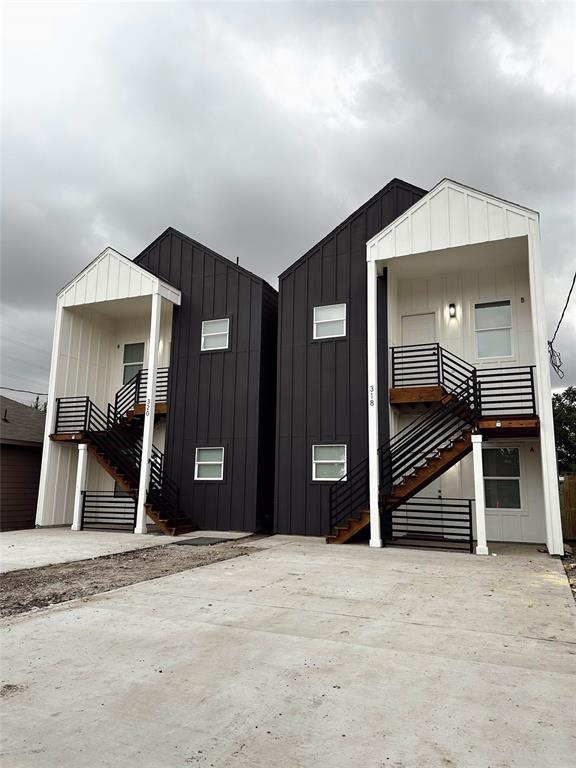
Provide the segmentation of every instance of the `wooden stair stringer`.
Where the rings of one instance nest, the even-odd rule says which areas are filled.
[[[368,509],[362,509],[347,519],[342,525],[335,528],[336,533],[326,536],[326,543],[331,544],[340,544],[345,542],[368,525],[370,521],[370,514]]]

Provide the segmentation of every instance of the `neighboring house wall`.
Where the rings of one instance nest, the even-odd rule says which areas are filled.
[[[277,293],[261,279],[171,228],[148,247],[134,261],[177,287],[182,293],[182,305],[174,310],[170,371],[169,404],[166,437],[166,472],[180,487],[180,504],[201,528],[255,530],[268,526],[273,502],[272,489],[274,447],[274,405]],[[220,481],[194,480],[195,454],[197,447],[224,447],[224,479]],[[202,320],[230,318],[230,337],[228,350],[201,351]]]
[[[11,445],[0,445],[0,530],[5,531],[32,528],[34,527],[42,451],[41,444],[34,447],[26,447]]]
[[[329,533],[328,493],[331,482],[312,481],[312,445],[318,443],[347,444],[347,466],[349,470],[367,456],[366,300],[366,242],[424,195],[425,191],[395,179],[348,218],[280,276],[277,442],[275,518],[274,528],[276,532],[317,535]],[[321,340],[313,340],[313,307],[339,303],[346,303],[346,337]],[[386,296],[385,278],[380,278],[379,325],[383,360],[387,359]],[[381,398],[381,440],[386,439],[388,419],[386,398]],[[387,368],[382,364],[380,372],[380,388],[385,391],[387,387]]]
[[[34,527],[42,454],[42,445],[45,417],[43,412],[6,397],[0,395],[0,530],[14,530]]]

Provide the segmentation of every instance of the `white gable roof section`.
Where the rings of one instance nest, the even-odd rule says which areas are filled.
[[[176,305],[180,304],[181,296],[179,290],[155,276],[112,248],[108,247],[57,294],[59,301],[64,307],[143,296],[159,293],[164,298]]]
[[[405,213],[372,238],[367,244],[367,261],[388,259],[410,254],[534,234],[538,232],[538,213],[477,191],[453,181],[444,179]]]

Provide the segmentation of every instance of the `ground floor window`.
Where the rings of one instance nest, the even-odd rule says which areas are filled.
[[[485,503],[487,509],[521,509],[520,482],[520,464],[518,448],[502,447],[504,448],[486,448],[482,450],[485,493]]]
[[[338,481],[346,474],[347,468],[346,444],[334,444],[332,445],[313,445],[312,449],[313,455],[313,480],[330,481]]]
[[[195,480],[206,480],[215,481],[223,479],[224,451],[224,447],[205,447],[196,449],[195,470]]]

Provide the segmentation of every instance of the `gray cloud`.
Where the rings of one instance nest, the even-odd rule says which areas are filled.
[[[555,327],[575,263],[576,140],[575,69],[570,44],[575,8],[567,4],[433,3],[199,4],[159,3],[111,4],[11,4],[5,12],[5,74],[3,160],[3,384],[46,391],[55,292],[109,244],[131,257],[171,224],[274,282],[278,273],[395,175],[428,189],[445,175],[541,211],[549,333]],[[566,383],[576,383],[576,361],[572,351],[576,330],[575,299],[556,342],[566,361]]]

